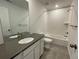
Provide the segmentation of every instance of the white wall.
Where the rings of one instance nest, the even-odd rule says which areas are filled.
[[[64,36],[65,32],[66,32],[67,28],[64,24],[66,22],[68,22],[69,11],[68,13],[69,8],[61,8],[63,9],[59,9],[48,11],[47,13],[48,17],[47,22],[47,33],[50,34],[58,36]]]
[[[44,23],[45,24],[46,15],[45,10],[43,6],[39,1],[40,0],[29,0],[29,6],[30,18],[30,32],[37,33],[39,33],[44,32],[45,28],[43,27],[45,27]]]
[[[68,22],[69,11],[68,13],[69,8],[58,9],[56,10],[49,11],[49,12],[45,10],[44,6],[37,0],[30,0],[29,3],[30,19],[30,32],[36,33],[40,33],[49,34],[60,36],[64,37],[65,32],[67,32],[66,29],[67,31],[67,27],[64,26],[64,22]]]
[[[27,23],[28,23],[27,16],[28,15],[26,9],[22,8],[21,8],[10,3],[5,1],[0,0],[0,7],[4,7],[8,8],[9,16],[10,23],[12,31],[13,34],[19,32],[20,32],[24,31],[22,32],[27,31],[30,30],[26,27],[28,26]],[[20,24],[20,25],[19,26],[19,24]]]

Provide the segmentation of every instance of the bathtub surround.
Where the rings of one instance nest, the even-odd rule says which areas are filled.
[[[47,11],[48,18],[47,19],[47,34],[51,35],[49,34],[51,34],[55,36],[60,36],[64,37],[65,33],[66,31],[67,33],[67,28],[64,24],[64,23],[70,21],[68,20],[69,16],[69,11],[68,13],[69,8],[62,8],[63,9],[50,10],[52,11]]]

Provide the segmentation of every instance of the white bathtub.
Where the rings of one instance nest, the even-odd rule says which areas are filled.
[[[56,35],[50,34],[45,34],[45,36],[52,39],[54,44],[55,44],[67,47],[68,45],[68,39],[63,36]]]

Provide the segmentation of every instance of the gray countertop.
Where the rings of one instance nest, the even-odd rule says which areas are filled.
[[[5,43],[1,45],[0,46],[0,59],[12,59],[19,54],[32,45],[39,40],[45,36],[42,34],[37,34],[33,33],[35,34],[23,33],[21,38],[15,39],[10,39],[6,37],[5,39]],[[26,38],[24,37],[33,37],[35,39],[33,41],[27,44],[18,44],[18,41],[22,39],[22,38]]]

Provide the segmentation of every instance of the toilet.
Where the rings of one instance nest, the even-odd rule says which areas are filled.
[[[46,37],[44,39],[45,44],[45,48],[48,49],[50,49],[52,42],[53,44],[53,39]]]

